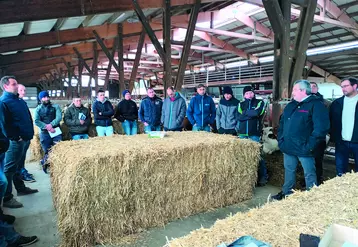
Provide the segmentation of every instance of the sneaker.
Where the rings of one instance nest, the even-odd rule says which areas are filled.
[[[21,171],[22,174],[25,174],[33,176],[33,174],[29,173],[27,169],[26,168],[22,168]]]
[[[16,247],[27,246],[32,244],[38,241],[38,240],[37,236],[33,236],[29,237],[20,236],[20,238],[14,243],[8,246],[11,247]]]
[[[37,189],[33,189],[26,187],[22,190],[18,191],[17,190],[17,195],[20,196],[32,194],[37,193],[38,191]]]
[[[19,208],[23,207],[23,204],[19,202],[13,198],[8,201],[4,201],[3,203],[3,207],[12,208]]]
[[[49,164],[46,164],[42,166],[42,170],[47,174],[48,172]]]
[[[285,196],[283,192],[282,191],[277,194],[271,197],[272,200],[276,200],[279,201],[285,198]]]
[[[9,215],[4,214],[0,215],[0,220],[7,223],[8,224],[13,224],[15,222],[16,218],[14,216],[10,215]]]
[[[31,182],[36,182],[36,181],[33,177],[32,175],[28,174],[24,174],[23,176],[22,174],[22,179],[24,182],[28,182],[33,183]]]

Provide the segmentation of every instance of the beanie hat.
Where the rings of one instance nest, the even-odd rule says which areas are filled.
[[[122,93],[122,94],[124,98],[126,94],[131,92],[128,90],[124,90]]]
[[[38,96],[38,97],[41,102],[41,99],[45,97],[49,97],[49,93],[46,91],[41,91]]]
[[[243,95],[245,95],[245,93],[250,91],[254,92],[254,91],[251,86],[245,86],[243,90]]]
[[[223,89],[223,94],[228,94],[233,95],[233,91],[231,87],[227,86],[226,85]]]

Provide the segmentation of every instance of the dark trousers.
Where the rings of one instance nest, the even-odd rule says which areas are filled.
[[[20,176],[17,176],[16,174],[18,170],[21,165],[21,161],[23,157],[25,152],[27,151],[26,147],[28,147],[30,141],[26,141],[22,140],[24,141],[10,141],[10,145],[8,150],[5,155],[5,159],[4,172],[8,182],[8,185],[5,193],[4,200],[5,202],[10,200],[13,198],[12,191],[12,183],[14,183],[15,188],[18,192],[22,190],[26,187],[23,181]]]
[[[164,126],[164,131],[168,131],[181,132],[183,128],[182,127],[171,129],[165,128]]]
[[[234,129],[227,129],[219,128],[218,131],[219,134],[225,134],[232,135],[236,136],[237,134],[236,130]]]
[[[319,142],[315,150],[315,163],[317,178],[317,185],[320,185],[323,181],[323,164],[324,154],[326,147],[326,142],[324,141],[320,141],[322,142]]]
[[[336,143],[335,148],[335,159],[337,176],[341,176],[345,173],[349,172],[349,155],[352,151],[354,157],[355,163],[354,171],[358,173],[358,143],[355,143],[347,141],[341,141]]]
[[[62,135],[59,135],[55,137],[51,138],[52,137],[48,134],[49,133],[44,131],[40,133],[40,140],[41,146],[44,152],[44,156],[42,160],[41,159],[41,164],[44,165],[47,163],[48,155],[48,153],[52,146],[61,141],[62,141]]]

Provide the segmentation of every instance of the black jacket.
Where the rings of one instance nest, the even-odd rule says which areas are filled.
[[[136,104],[133,100],[127,100],[125,99],[118,103],[116,114],[115,112],[115,117],[118,121],[123,122],[126,120],[133,121],[138,119],[138,108]]]
[[[96,126],[101,126],[103,127],[112,126],[112,117],[114,114],[114,110],[112,105],[110,101],[105,100],[103,103],[97,100],[93,103],[92,109],[94,116],[94,122]],[[101,115],[99,114],[100,112],[101,114]]]
[[[92,121],[89,109],[81,105],[81,107],[77,107],[73,104],[69,107],[68,107],[64,115],[64,121],[67,126],[68,126],[69,130],[69,131],[72,135],[81,134],[88,134],[88,130],[90,125]],[[84,121],[85,121],[83,125],[81,125],[79,117],[80,113],[81,113],[86,117]]]
[[[330,115],[331,127],[330,132],[331,136],[331,140],[336,143],[342,141],[342,115],[344,102],[344,98],[345,96],[342,97],[337,99],[331,104],[329,115]],[[358,104],[356,105],[355,116],[355,120],[354,124],[353,135],[351,141],[351,142],[358,143]]]
[[[244,101],[240,102],[238,106],[239,118],[240,123],[239,124],[239,130],[238,134],[242,136],[261,136],[262,125],[261,122],[263,115],[265,111],[265,103],[261,100],[259,100],[255,98],[254,98],[250,100],[246,99]]]
[[[0,130],[0,154],[2,154],[6,152],[8,150],[9,146],[9,139],[7,138],[6,137],[3,133],[1,129]]]
[[[282,152],[290,155],[308,157],[314,157],[314,151],[318,143],[325,139],[330,127],[328,110],[320,100],[318,97],[312,95],[301,102],[292,101],[286,106],[281,117],[278,132],[278,140],[279,146]]]

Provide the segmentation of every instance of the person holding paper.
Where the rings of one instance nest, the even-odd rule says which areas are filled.
[[[73,98],[73,101],[71,105],[67,109],[64,115],[64,120],[65,124],[69,127],[69,131],[71,135],[73,140],[88,139],[89,139],[88,133],[89,127],[91,123],[91,117],[89,109],[83,106],[81,102],[81,98],[79,97],[75,97],[77,98]]]
[[[19,208],[24,206],[13,197],[12,189],[13,182],[18,196],[31,194],[39,191],[37,190],[26,187],[23,180],[19,176],[15,176],[17,170],[20,163],[21,159],[26,151],[25,148],[33,137],[34,133],[32,118],[26,103],[18,95],[18,84],[15,77],[11,76],[3,76],[0,81],[1,88],[4,90],[3,94],[0,98],[0,127],[5,137],[9,139],[9,147],[5,154],[4,172],[8,182],[8,185],[4,197],[3,207],[14,208]]]
[[[51,103],[49,95],[47,91],[41,91],[38,97],[41,103],[35,110],[35,125],[40,128],[40,133],[39,133],[41,145],[44,152],[44,156],[41,162],[42,167],[44,172],[47,173],[48,163],[47,161],[48,157],[48,152],[51,147],[62,140],[62,133],[60,129],[60,122],[62,118],[62,113],[59,105]]]
[[[105,92],[104,91],[100,89],[97,93],[97,98],[92,107],[92,111],[93,111],[97,134],[99,136],[109,136],[113,135],[114,129],[113,131],[113,127],[112,116],[114,115],[114,111],[113,106],[110,101],[107,100],[105,96]]]

